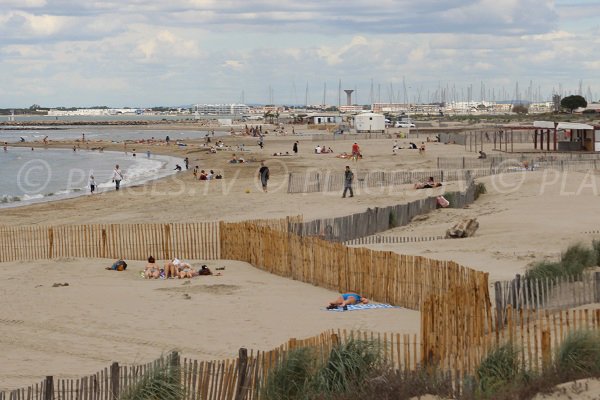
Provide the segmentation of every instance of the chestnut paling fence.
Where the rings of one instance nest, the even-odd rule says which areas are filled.
[[[499,344],[511,342],[518,348],[520,366],[536,371],[542,371],[551,365],[555,352],[567,335],[579,330],[600,330],[600,309],[565,310],[537,313],[533,310],[509,311],[506,327],[495,330],[495,313],[483,314],[456,289],[449,295],[439,298],[424,307],[422,334],[379,333],[359,331],[331,330],[306,339],[292,339],[271,351],[250,351],[240,348],[238,357],[224,360],[202,361],[184,358],[176,352],[147,364],[124,366],[114,363],[96,373],[76,379],[65,379],[49,376],[39,383],[20,389],[0,391],[0,400],[56,400],[93,399],[116,400],[156,370],[168,365],[175,368],[175,378],[183,387],[183,400],[224,400],[259,399],[271,372],[286,359],[289,352],[298,348],[310,348],[318,359],[325,360],[334,346],[353,340],[370,340],[378,345],[383,359],[389,367],[403,373],[434,365],[435,369],[455,383],[455,391],[460,393],[465,376],[472,377],[482,358]],[[472,318],[455,309],[456,303],[450,303],[445,309],[438,300],[446,301],[453,297],[467,303],[465,309],[474,313]],[[440,334],[439,327],[444,324],[444,334]],[[477,301],[476,295],[471,300]]]
[[[144,379],[145,374],[166,364],[180,367],[179,379],[183,385],[186,399],[257,399],[272,369],[285,359],[288,352],[295,347],[311,347],[319,357],[326,357],[333,346],[357,337],[375,340],[380,344],[385,358],[395,370],[413,371],[422,366],[435,365],[454,380],[458,391],[463,377],[474,373],[481,359],[498,344],[510,341],[519,346],[522,365],[538,370],[548,368],[554,350],[569,332],[580,329],[600,329],[600,310],[557,310],[534,308],[537,302],[521,303],[517,309],[509,302],[500,313],[491,306],[487,274],[464,267],[451,261],[430,260],[424,257],[401,255],[391,252],[349,247],[317,237],[295,235],[290,227],[299,222],[299,218],[234,223],[127,225],[68,226],[49,228],[0,228],[0,257],[11,259],[41,259],[59,257],[118,257],[145,259],[150,251],[159,257],[216,258],[245,261],[265,271],[338,291],[355,290],[374,300],[421,311],[421,332],[419,336],[396,333],[372,334],[332,331],[304,340],[293,340],[269,352],[240,350],[239,358],[216,361],[181,360],[178,354],[145,365],[124,367],[114,364],[93,375],[74,380],[47,378],[42,382],[23,389],[0,392],[0,399],[118,399],[127,388]]]

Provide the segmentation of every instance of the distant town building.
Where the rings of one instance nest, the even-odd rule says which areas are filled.
[[[197,104],[193,106],[193,112],[196,113],[206,115],[240,115],[248,113],[250,109],[247,105],[243,104]]]
[[[363,106],[359,105],[341,105],[339,108],[340,112],[345,113],[353,113],[362,112],[363,110]]]

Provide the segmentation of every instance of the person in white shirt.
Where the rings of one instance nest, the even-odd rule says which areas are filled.
[[[96,187],[96,183],[95,179],[93,175],[90,175],[89,182],[89,183],[91,194],[94,194]]]
[[[115,183],[115,187],[117,191],[120,189],[120,181],[124,179],[123,174],[120,168],[119,169],[119,165],[116,165],[114,170],[113,173],[113,182]]]

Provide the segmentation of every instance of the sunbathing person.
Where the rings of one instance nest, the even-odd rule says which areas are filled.
[[[126,270],[127,266],[127,263],[122,259],[124,258],[121,258],[111,265],[113,266],[104,268],[107,270],[122,271]]]
[[[358,294],[352,292],[348,292],[343,294],[335,300],[329,303],[326,309],[334,309],[340,307],[347,311],[347,305],[362,304],[368,304],[369,302],[368,298],[363,297]]]
[[[177,276],[181,279],[187,278],[191,278],[197,274],[193,269],[191,265],[184,262],[180,262],[179,269],[179,276]]]
[[[148,263],[145,267],[144,272],[144,277],[147,279],[158,279],[160,276],[160,269],[153,256],[151,256],[147,259]]]
[[[179,270],[180,266],[182,263],[179,259],[175,258],[173,260],[166,263],[164,267],[164,274],[165,279],[174,278],[179,277]]]
[[[429,177],[429,179],[425,182],[423,182],[415,183],[414,188],[417,189],[426,189],[430,188],[441,187],[443,183],[439,182],[435,182],[433,177]]]

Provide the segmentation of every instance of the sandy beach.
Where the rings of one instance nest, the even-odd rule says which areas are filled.
[[[198,277],[191,280],[142,280],[138,273],[146,263],[134,260],[123,274],[104,270],[113,260],[95,259],[63,259],[0,264],[0,290],[11,305],[0,309],[0,349],[7,361],[0,366],[0,389],[17,388],[40,380],[44,376],[75,377],[96,371],[114,361],[133,363],[149,361],[174,348],[187,357],[207,360],[234,357],[241,346],[266,351],[291,339],[312,336],[328,329],[361,329],[383,332],[419,333],[419,312],[403,309],[377,310],[338,313],[321,310],[337,293],[271,275],[240,262],[191,260],[195,266],[225,267],[222,276]],[[357,163],[334,157],[338,153],[350,151],[353,140],[317,141],[309,135],[266,136],[264,150],[259,148],[255,137],[226,137],[223,141],[234,149],[211,154],[201,142],[187,142],[188,147],[136,144],[137,150],[190,158],[190,169],[144,186],[31,206],[0,210],[1,225],[24,226],[96,223],[146,223],[151,222],[234,221],[302,215],[305,220],[353,214],[373,207],[399,204],[459,188],[460,183],[450,182],[438,191],[416,190],[410,184],[392,191],[359,191],[354,198],[341,199],[341,192],[300,194],[287,194],[288,174],[324,169],[340,172],[349,164],[355,172],[363,170],[399,170],[435,168],[437,156],[477,157],[463,146],[428,142],[425,154],[406,149],[391,153],[394,141],[407,148],[409,139],[373,139],[358,141],[365,157]],[[490,274],[490,281],[511,279],[534,261],[557,258],[568,245],[579,242],[587,244],[600,235],[588,233],[598,229],[598,199],[600,179],[597,173],[569,172],[562,174],[537,171],[477,179],[485,184],[488,192],[466,209],[438,209],[408,225],[382,234],[394,236],[438,236],[463,218],[477,218],[481,226],[474,238],[397,244],[373,245],[368,247],[456,262]],[[200,169],[221,171],[225,179],[219,181],[200,181],[193,179],[191,168],[197,165]],[[256,175],[262,159],[272,169],[268,193],[263,193]],[[299,141],[299,155],[273,157],[274,153],[292,152],[293,141]],[[333,148],[335,154],[315,154],[313,148],[318,144]],[[251,162],[230,165],[233,153]],[[122,150],[122,144],[106,144],[106,149]],[[54,283],[68,282],[68,286],[53,287]],[[73,143],[52,143],[66,148]],[[426,135],[409,141],[426,141]],[[241,143],[249,151],[236,150]]]

